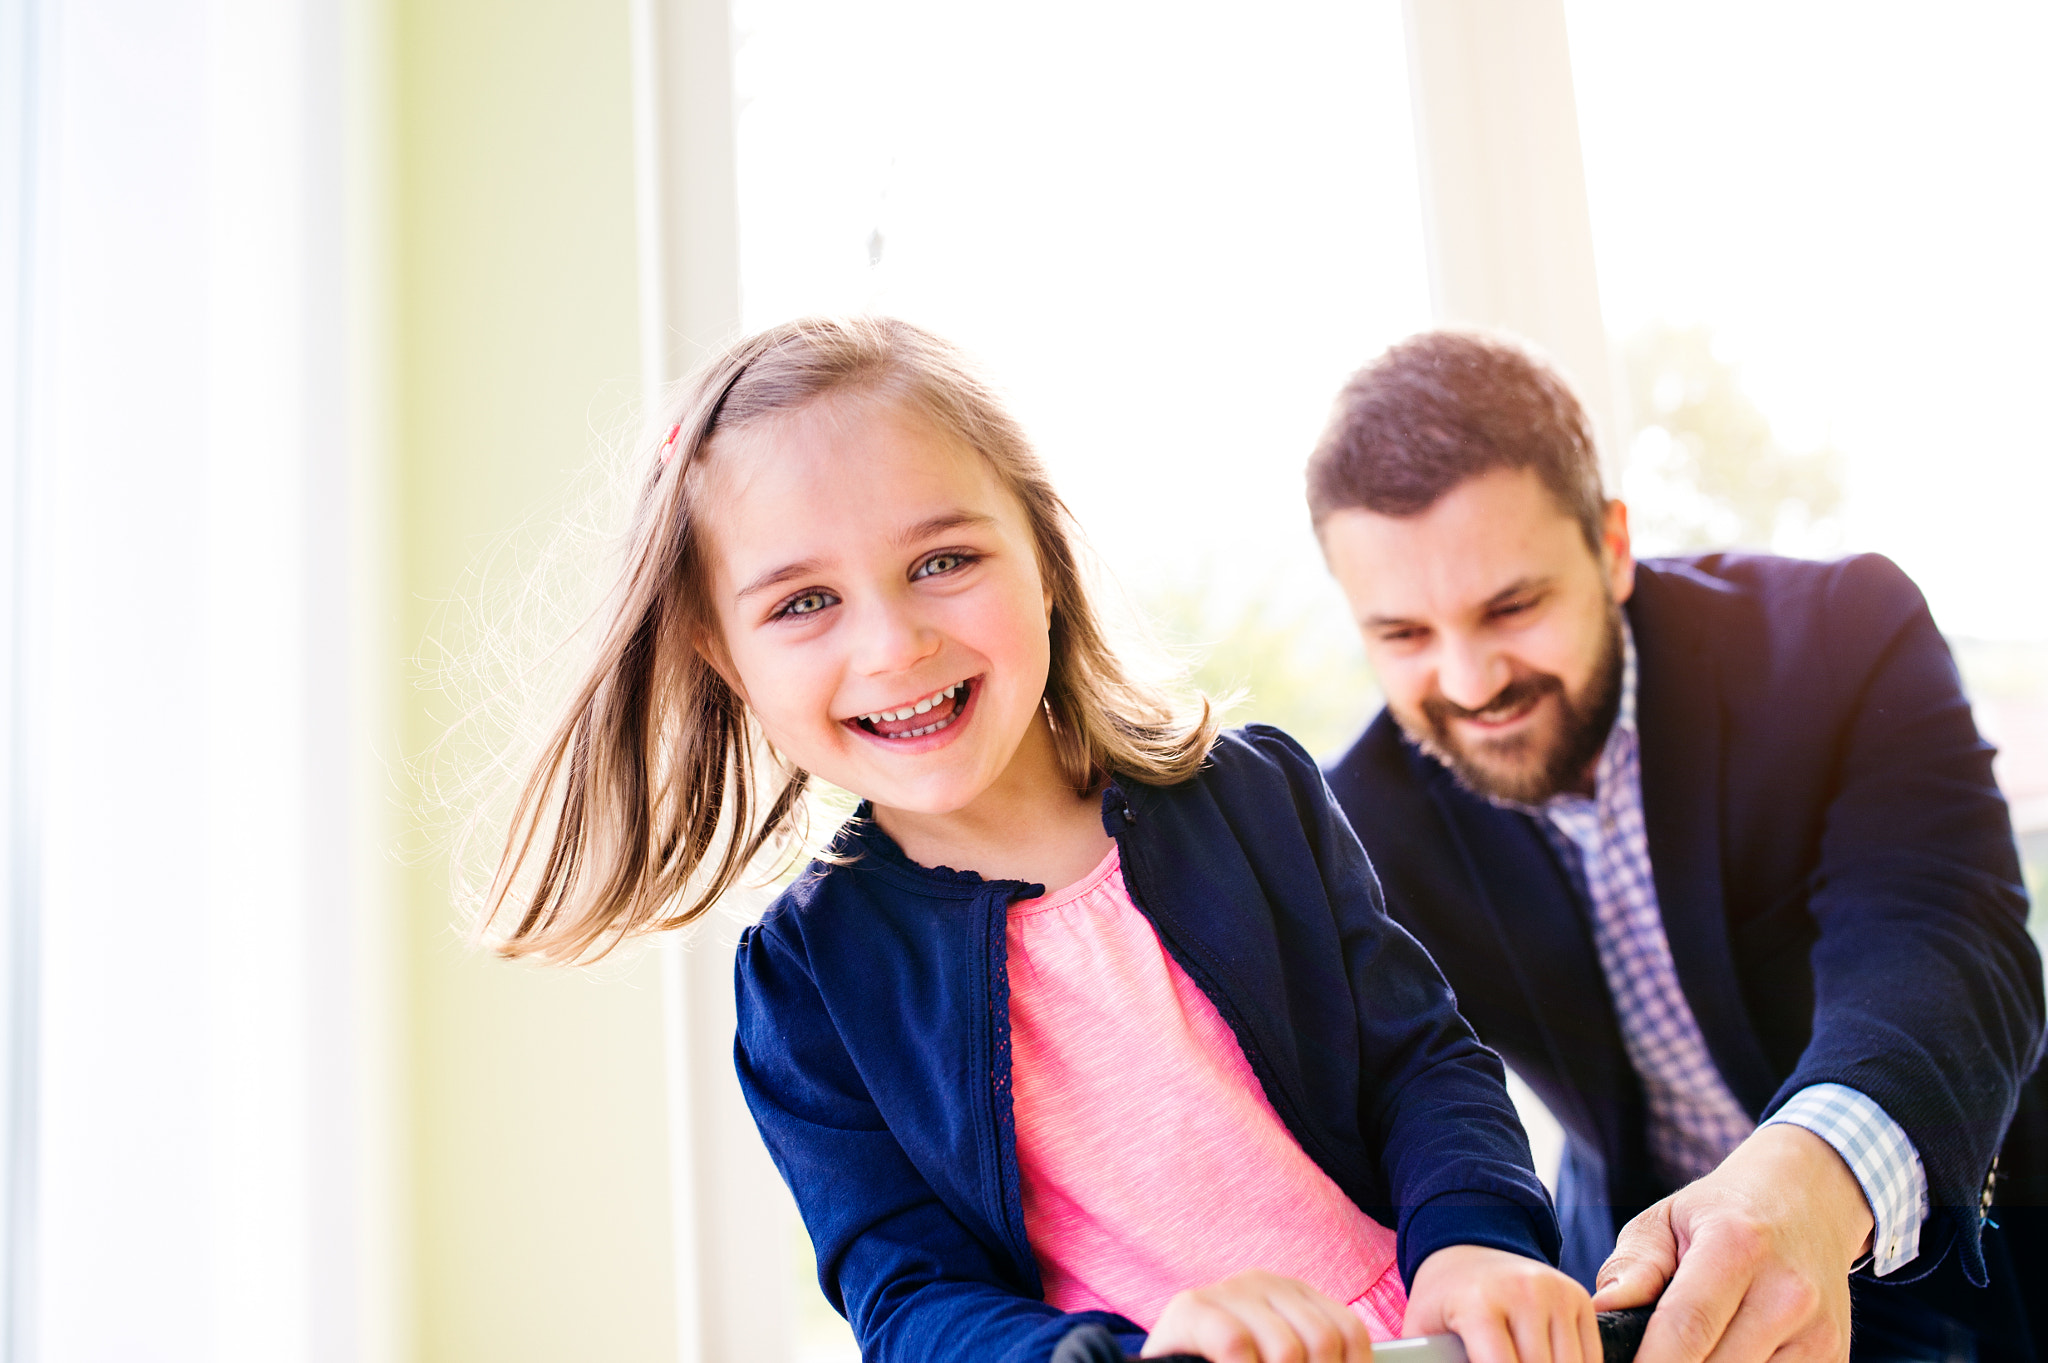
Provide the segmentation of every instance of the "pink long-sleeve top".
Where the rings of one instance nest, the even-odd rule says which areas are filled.
[[[1273,1109],[1228,1025],[1211,1002],[1165,950],[1151,924],[1131,901],[1114,847],[1095,871],[1059,893],[1013,904],[1006,923],[1013,1097],[1026,1229],[1043,1277],[1046,1301],[1064,1311],[1110,1309],[1151,1330],[1170,1297],[1254,1267],[1303,1280],[1360,1315],[1375,1340],[1397,1337],[1405,1307],[1394,1233],[1366,1216],[1302,1150]]]

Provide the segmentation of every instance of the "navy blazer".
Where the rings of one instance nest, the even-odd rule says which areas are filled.
[[[855,818],[835,843],[838,865],[814,864],[743,937],[737,958],[739,1078],[766,1145],[800,1204],[828,1299],[849,1318],[867,1359],[920,1363],[945,1358],[1041,1363],[1076,1321],[1047,1306],[1023,1218],[1010,1096],[1005,925],[1008,904],[1043,887],[913,864],[867,818]],[[1204,770],[1179,786],[1112,783],[1103,796],[1104,829],[1117,841],[1125,884],[1171,954],[1228,1021],[1275,1110],[1307,1154],[1368,1214],[1397,1231],[1404,1279],[1437,1247],[1481,1243],[1555,1261],[1557,1229],[1494,1055],[1478,1044],[1423,950],[1385,915],[1374,874],[1312,760],[1286,735],[1256,726],[1220,737]],[[1131,1321],[1096,1313],[1135,1351],[1143,1335]],[[1138,1122],[1128,1138],[1142,1148],[1152,1137]]]
[[[2001,1166],[2007,1199],[2039,1205],[2045,1149],[2037,1062],[2043,1031],[2042,976],[2009,818],[1948,651],[1913,583],[1878,555],[1820,564],[1754,555],[1643,562],[1627,612],[1638,651],[1642,797],[1655,883],[1681,985],[1719,1070],[1747,1112],[1760,1119],[1806,1085],[1835,1081],[1870,1095],[1903,1127],[1925,1163],[1931,1208],[1918,1259],[1885,1281],[1916,1279],[1954,1248],[1970,1281],[1983,1284],[1981,1195],[2017,1104],[2028,1104]],[[1569,1145],[1559,1193],[1568,1271],[1589,1280],[1623,1220],[1669,1191],[1651,1171],[1643,1095],[1624,1051],[1579,891],[1530,817],[1479,800],[1410,743],[1383,712],[1328,775],[1385,882],[1391,913],[1435,955],[1480,1035],[1523,1074],[1565,1126]]]

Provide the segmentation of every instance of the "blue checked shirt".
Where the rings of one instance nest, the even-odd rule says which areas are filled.
[[[1643,1084],[1648,1107],[1650,1153],[1658,1173],[1673,1186],[1682,1186],[1713,1170],[1755,1127],[1715,1067],[1680,984],[1660,915],[1644,824],[1636,711],[1637,666],[1632,634],[1624,623],[1624,668],[1619,712],[1596,767],[1593,797],[1562,793],[1531,813],[1570,865],[1579,868],[1592,913],[1596,952],[1616,1009],[1628,1058]],[[1872,1271],[1882,1276],[1915,1258],[1927,1204],[1925,1168],[1906,1134],[1872,1099],[1843,1085],[1827,1083],[1801,1089],[1764,1124],[1797,1124],[1826,1140],[1845,1160],[1865,1194],[1874,1216]]]

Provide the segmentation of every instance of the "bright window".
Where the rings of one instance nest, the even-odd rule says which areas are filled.
[[[750,330],[805,312],[867,309],[905,316],[968,345],[994,368],[1102,557],[1175,643],[1204,645],[1210,685],[1248,685],[1254,694],[1239,718],[1273,718],[1323,750],[1349,739],[1377,704],[1349,623],[1308,532],[1300,472],[1342,378],[1386,344],[1430,322],[1401,12],[1394,1],[1289,0],[1261,7],[1063,0],[1023,9],[911,1],[861,8],[814,0],[735,0],[743,318]],[[801,1356],[854,1357],[844,1326],[807,1285]],[[792,1276],[811,1281],[809,1246],[792,1227]]]
[[[1103,558],[1180,641],[1213,644],[1208,681],[1252,685],[1246,716],[1277,718],[1325,749],[1354,733],[1375,704],[1346,617],[1306,528],[1300,471],[1342,378],[1382,346],[1430,321],[1404,47],[1398,4],[1297,0],[1261,7],[1057,1],[1024,9],[910,1],[868,8],[811,0],[735,0],[743,308],[749,329],[809,311],[870,309],[904,315],[969,345],[995,369]],[[1260,667],[1260,657],[1302,660],[1303,668]],[[1320,676],[1326,685],[1289,687],[1291,674]]]
[[[1831,450],[1837,504],[1822,535],[1806,536],[1795,515],[1779,548],[1822,551],[1879,550],[1917,579],[1956,651],[1982,727],[2000,746],[1999,775],[2013,808],[2038,901],[2048,874],[2048,615],[2040,591],[2048,565],[2048,433],[2036,411],[2047,367],[2048,242],[2048,89],[2037,75],[2048,44],[2048,10],[2019,0],[1989,0],[1906,16],[1834,0],[1790,5],[1748,0],[1708,7],[1631,0],[1568,0],[1572,54],[1602,295],[1617,350],[1665,345],[1663,373],[1638,373],[1636,424],[1654,428],[1684,369],[1730,379],[1787,458]],[[1654,429],[1631,450],[1640,525],[1655,539],[1685,528],[1651,514],[1664,435]]]

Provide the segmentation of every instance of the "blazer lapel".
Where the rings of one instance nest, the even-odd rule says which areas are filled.
[[[1636,591],[1627,607],[1638,655],[1638,721],[1645,826],[1660,910],[1681,986],[1717,1067],[1740,1103],[1755,1116],[1777,1088],[1771,1067],[1747,1015],[1734,971],[1721,878],[1722,712],[1715,658],[1706,643],[1705,621],[1673,609],[1674,587],[1653,570],[1639,568]]]
[[[1431,793],[1466,864],[1481,915],[1474,929],[1491,933],[1512,968],[1529,1015],[1537,1020],[1553,1069],[1579,1111],[1556,1114],[1569,1127],[1593,1141],[1609,1157],[1626,1143],[1621,1116],[1639,1103],[1637,1083],[1624,1055],[1612,1004],[1577,896],[1541,835],[1526,816],[1493,805],[1466,792],[1444,768],[1416,752]]]

